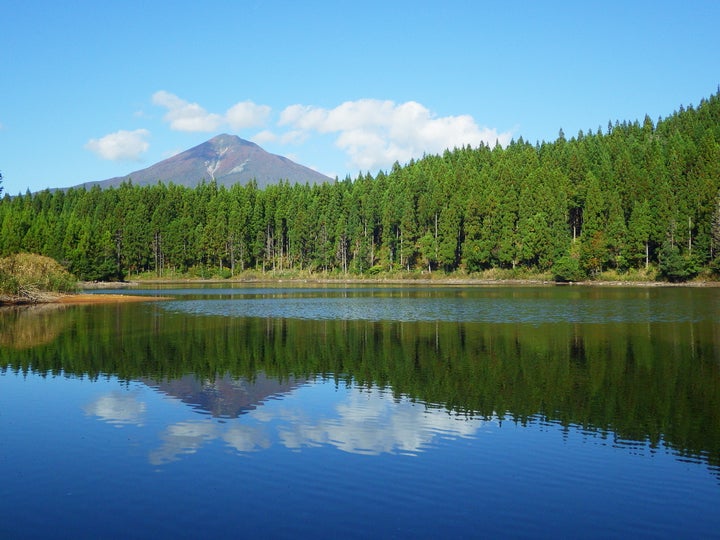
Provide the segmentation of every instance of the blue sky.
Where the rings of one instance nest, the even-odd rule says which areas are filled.
[[[664,117],[717,92],[720,79],[720,3],[716,1],[462,1],[232,1],[23,1],[0,0],[2,27],[0,44],[0,165],[5,191],[14,194],[118,176],[146,167],[221,133],[232,133],[333,177],[356,176],[359,171],[373,172],[454,146],[523,138],[530,141],[555,140],[561,127],[567,136],[607,127],[608,121]]]

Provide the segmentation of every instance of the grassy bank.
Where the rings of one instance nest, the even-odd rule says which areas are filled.
[[[535,272],[525,269],[492,269],[481,272],[470,273],[459,271],[448,273],[440,271],[431,272],[423,271],[382,271],[360,274],[337,272],[312,272],[305,270],[269,270],[265,271],[249,270],[235,273],[206,271],[201,273],[194,271],[184,273],[167,271],[160,276],[153,272],[130,275],[127,279],[133,283],[166,283],[211,282],[216,283],[229,282],[285,282],[332,283],[405,283],[450,284],[556,284],[556,279],[552,272]],[[590,279],[576,282],[583,285],[674,286],[693,286],[720,285],[716,277],[708,273],[683,283],[672,283],[658,279],[657,269],[651,266],[647,269],[632,269],[626,272],[606,271]]]
[[[39,303],[51,301],[62,294],[72,293],[78,290],[77,279],[63,268],[60,264],[48,257],[25,253],[13,255],[0,259],[0,303]]]
[[[541,282],[553,281],[552,273],[537,273],[526,270],[494,269],[477,273],[468,273],[461,271],[448,273],[440,271],[431,272],[419,270],[409,271],[403,270],[366,272],[361,274],[337,271],[330,272],[301,270],[246,270],[232,274],[228,271],[207,270],[202,272],[193,270],[186,272],[165,271],[160,275],[154,272],[127,275],[128,282],[150,282],[225,281],[232,282],[273,281],[366,282],[370,283],[379,282],[461,282],[514,281]]]

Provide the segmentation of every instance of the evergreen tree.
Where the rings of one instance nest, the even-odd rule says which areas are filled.
[[[580,258],[581,263],[585,271],[592,275],[602,272],[605,263],[607,259],[605,224],[605,201],[600,190],[599,181],[593,173],[589,172],[586,179],[586,188],[585,205],[582,216],[582,224]]]
[[[720,189],[715,198],[715,206],[712,217],[711,228],[712,237],[711,248],[711,260],[720,257]]]
[[[652,230],[650,205],[646,198],[641,202],[635,202],[631,215],[628,228],[628,244],[627,251],[628,263],[639,267],[642,263],[646,269],[649,265],[650,246],[649,246]]]
[[[614,268],[619,269],[626,268],[627,261],[626,257],[627,229],[619,195],[616,191],[612,191],[607,194],[608,204],[607,221],[605,228],[605,249],[607,252],[607,260]]]

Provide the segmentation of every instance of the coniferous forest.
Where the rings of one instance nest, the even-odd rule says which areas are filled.
[[[298,271],[370,276],[383,272],[439,272],[472,274],[493,268],[549,273],[562,282],[590,278],[608,270],[656,269],[659,277],[677,282],[703,272],[720,273],[720,91],[698,105],[680,109],[667,118],[609,124],[568,139],[561,131],[556,141],[531,144],[520,138],[507,145],[456,148],[381,172],[318,185],[279,183],[260,190],[254,183],[226,188],[209,181],[191,189],[173,184],[170,178],[148,188],[127,183],[116,189],[75,188],[4,197],[0,202],[0,257],[20,252],[38,253],[58,260],[82,280],[114,280],[149,272],[162,276],[179,273],[228,277],[247,271]]]

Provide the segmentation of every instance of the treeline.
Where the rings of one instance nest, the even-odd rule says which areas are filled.
[[[193,189],[164,183],[144,188],[127,183],[116,189],[71,189],[4,197],[0,202],[0,256],[24,251],[47,255],[61,261],[82,280],[107,280],[150,271],[162,276],[171,271],[230,277],[244,270],[329,272],[364,274],[386,271],[461,271],[469,273],[495,268],[553,271],[558,279],[576,280],[611,269],[621,272],[634,268],[657,267],[661,276],[674,281],[689,278],[706,268],[720,273],[720,94],[715,94],[696,107],[682,108],[666,119],[618,123],[567,139],[561,131],[557,140],[532,145],[521,138],[505,147],[466,147],[395,166],[389,171],[315,186],[280,183],[261,190],[254,184],[226,188],[209,181]]]

